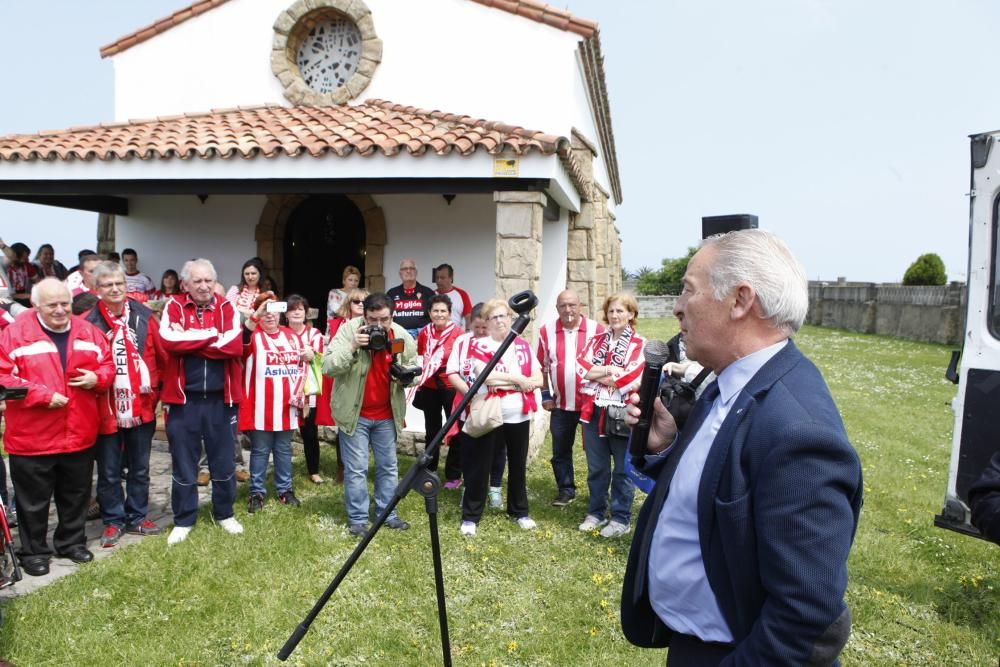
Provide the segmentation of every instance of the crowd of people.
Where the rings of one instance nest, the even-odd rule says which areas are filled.
[[[586,456],[588,503],[578,529],[613,540],[632,531],[633,481],[644,475],[653,485],[636,521],[621,602],[624,636],[638,646],[670,646],[667,665],[834,663],[850,632],[850,614],[844,603],[847,558],[858,520],[863,489],[860,465],[821,375],[789,339],[804,320],[807,298],[805,272],[780,239],[760,229],[708,238],[690,261],[674,311],[682,333],[671,342],[666,372],[684,378],[711,376],[680,429],[670,406],[655,400],[652,415],[640,415],[638,390],[645,367],[645,340],[635,331],[640,308],[628,293],[611,294],[600,307],[601,323],[583,315],[579,295],[567,288],[557,297],[555,318],[541,322],[537,347],[510,331],[515,317],[507,302],[492,297],[474,306],[447,263],[434,268],[435,290],[418,282],[417,262],[404,258],[399,266],[400,284],[384,293],[365,291],[359,269],[346,266],[340,287],[329,290],[324,334],[311,322],[306,298],[280,294],[259,257],[245,262],[237,284],[226,291],[209,259],[193,259],[155,284],[138,270],[138,253],[127,248],[115,259],[81,251],[78,265],[67,271],[44,246],[32,263],[27,246],[1,244],[0,386],[28,389],[25,398],[2,405],[7,422],[4,437],[17,508],[23,569],[32,576],[46,573],[53,553],[80,563],[93,559],[83,536],[95,462],[103,547],[114,547],[124,532],[152,536],[162,529],[147,517],[150,447],[158,404],[162,404],[172,462],[170,545],[186,540],[196,524],[199,482],[211,484],[212,518],[228,534],[244,531],[233,510],[238,480],[249,481],[248,515],[265,507],[267,466],[272,460],[275,498],[287,507],[300,505],[293,488],[291,439],[296,428],[302,435],[308,479],[322,485],[317,428],[334,425],[349,534],[362,536],[370,529],[369,456],[374,456],[374,510],[385,513],[398,482],[397,443],[409,404],[423,411],[429,443],[491,361],[496,363],[447,435],[444,489],[461,491],[461,535],[473,537],[487,508],[503,509],[522,530],[533,530],[526,476],[530,422],[539,409],[549,412],[556,508],[567,508],[577,497],[572,451],[580,423]],[[650,429],[645,451],[629,452],[629,431],[644,416]],[[54,496],[59,516],[51,548],[46,541],[48,507]],[[250,442],[249,471],[240,475],[242,432]],[[410,524],[394,510],[383,525],[405,531]],[[426,465],[438,469],[437,452]]]
[[[435,289],[417,282],[417,264],[407,257],[399,265],[400,284],[384,293],[368,293],[356,266],[344,267],[340,286],[328,291],[325,327],[317,326],[318,313],[301,294],[280,295],[261,258],[249,258],[228,290],[208,259],[194,259],[163,273],[158,285],[139,268],[139,253],[131,247],[105,257],[84,249],[69,270],[56,259],[52,245],[41,246],[32,263],[27,245],[0,243],[4,256],[0,273],[3,331],[0,340],[0,385],[29,387],[27,399],[5,405],[6,437],[14,494],[1,484],[8,510],[22,537],[21,559],[27,574],[44,574],[53,555],[89,562],[83,527],[88,516],[104,521],[101,547],[116,547],[123,534],[157,535],[163,528],[148,518],[149,460],[158,414],[162,414],[172,462],[171,497],[173,524],[167,544],[184,541],[196,525],[199,486],[211,486],[212,518],[229,534],[243,532],[233,508],[238,483],[248,482],[248,515],[265,507],[268,464],[273,466],[274,497],[283,505],[298,506],[292,475],[292,437],[299,430],[309,481],[321,485],[319,426],[336,428],[336,482],[343,485],[349,533],[360,536],[370,528],[369,455],[374,456],[374,512],[384,510],[398,482],[397,442],[410,403],[423,412],[426,441],[430,442],[509,333],[514,314],[504,300],[492,299],[474,306],[467,292],[454,284],[454,268],[447,263],[433,268]],[[480,389],[483,405],[496,400],[502,420],[495,429],[470,435],[464,427],[469,408],[448,434],[443,488],[461,491],[461,534],[474,535],[485,508],[502,509],[524,530],[537,527],[530,515],[526,479],[530,421],[539,408],[553,412],[554,446],[552,464],[560,491],[552,504],[564,508],[575,496],[571,451],[578,421],[585,422],[591,502],[581,530],[605,527],[610,485],[612,523],[600,534],[612,538],[628,531],[632,492],[622,464],[623,438],[601,432],[602,413],[610,403],[620,408],[642,369],[642,340],[632,328],[638,312],[634,299],[625,293],[608,299],[603,310],[608,329],[581,316],[579,298],[570,289],[559,295],[558,318],[545,326],[537,349],[518,335]],[[54,497],[60,519],[51,548],[46,539],[48,505]],[[420,368],[415,378],[399,380],[390,371],[394,365]],[[393,513],[385,525],[404,531],[410,524]],[[439,447],[428,464],[437,471]]]

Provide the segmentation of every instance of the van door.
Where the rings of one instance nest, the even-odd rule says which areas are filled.
[[[1000,276],[997,269],[1000,258],[998,231],[1000,227],[1000,152],[996,145],[1000,137],[1000,131],[971,136],[971,167],[969,259],[966,327],[959,369],[956,377],[953,364],[948,375],[958,381],[958,392],[953,402],[955,421],[948,485],[942,511],[934,520],[938,526],[977,536],[978,532],[970,523],[970,513],[966,503],[968,489],[986,467],[993,453],[1000,449]]]

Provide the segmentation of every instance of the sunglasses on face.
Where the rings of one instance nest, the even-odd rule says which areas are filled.
[[[363,305],[364,301],[361,299],[353,299],[352,298],[351,303],[355,305]]]

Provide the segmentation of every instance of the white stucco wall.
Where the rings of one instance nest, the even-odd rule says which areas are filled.
[[[129,198],[130,215],[116,217],[116,245],[118,249],[132,247],[138,252],[141,270],[150,276],[157,285],[164,270],[171,268],[180,271],[185,261],[195,257],[204,257],[212,261],[219,275],[219,279],[227,288],[237,282],[243,262],[257,254],[254,230],[266,200],[265,196],[210,196],[203,205],[195,195],[178,196],[150,196]]]
[[[368,99],[385,99],[398,103],[500,121],[567,137],[575,126],[596,144],[597,136],[577,57],[578,35],[466,0],[365,0],[371,10],[377,34],[383,41],[383,58],[370,85],[353,104]],[[274,21],[292,0],[233,0],[112,57],[116,80],[115,119],[124,120],[247,105],[288,104],[269,64]],[[602,165],[598,172],[601,184],[608,188]]]

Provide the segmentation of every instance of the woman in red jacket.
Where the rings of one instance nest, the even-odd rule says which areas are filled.
[[[425,431],[425,443],[430,443],[443,425],[442,410],[446,419],[450,416],[456,390],[448,382],[447,364],[455,339],[464,333],[451,318],[452,306],[450,298],[444,295],[436,295],[430,299],[428,311],[431,322],[420,330],[417,339],[417,353],[421,356],[423,371],[413,399],[414,406],[424,411]],[[453,489],[460,485],[462,474],[459,447],[450,448],[445,467],[445,488]],[[440,446],[434,450],[429,466],[435,472],[438,466]]]

